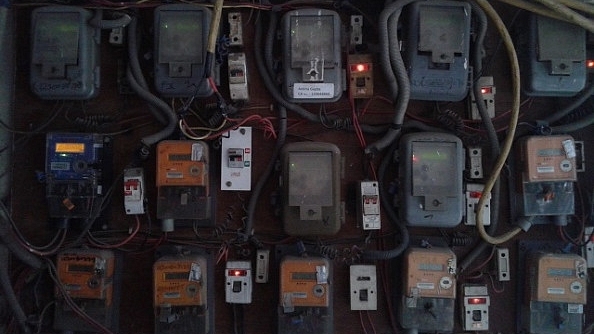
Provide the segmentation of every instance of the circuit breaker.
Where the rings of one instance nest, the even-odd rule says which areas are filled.
[[[126,214],[132,215],[145,214],[146,190],[147,186],[145,182],[144,171],[142,168],[129,168],[124,170],[124,177],[123,181],[124,185],[124,206]]]
[[[53,99],[76,100],[89,99],[97,96],[99,92],[100,80],[100,62],[99,57],[100,29],[91,26],[89,22],[93,16],[93,12],[83,8],[70,6],[46,6],[34,9],[31,18],[31,46],[30,85],[33,93],[42,99]]]
[[[350,283],[351,299],[350,306],[351,310],[377,310],[377,282],[376,265],[350,265]]]
[[[454,227],[462,221],[464,204],[463,178],[464,162],[464,154],[462,142],[458,137],[450,134],[442,133],[423,132],[407,134],[401,138],[399,151],[400,157],[399,169],[400,185],[399,200],[401,216],[409,226],[438,227]]]
[[[221,140],[221,173],[220,190],[230,190],[247,191],[251,190],[252,158],[252,127],[239,127],[222,135]]]
[[[341,21],[337,12],[324,9],[305,8],[287,12],[282,18],[283,43],[283,92],[287,100],[294,103],[314,103],[335,102],[341,97],[343,89],[343,78],[341,40]]]
[[[227,303],[244,304],[249,304],[252,300],[252,273],[251,262],[247,261],[228,261],[226,265],[225,276],[226,281],[225,290],[225,299]]]
[[[46,164],[45,168],[46,188],[46,195],[50,217],[67,219],[76,218],[88,218],[99,213],[102,198],[107,175],[111,170],[111,153],[112,141],[110,137],[98,134],[84,133],[57,133],[53,132],[46,135]]]
[[[584,306],[587,300],[587,270],[586,261],[581,257],[575,254],[563,253],[553,253],[533,251],[526,258],[526,283],[527,290],[525,300],[522,306],[522,317],[525,328],[532,334],[578,334],[582,333],[584,318]]]
[[[477,285],[467,284],[462,286],[462,299],[463,303],[461,308],[462,312],[462,323],[465,331],[485,331],[489,330],[489,312],[490,298],[488,294],[488,290],[486,285]]]
[[[81,308],[93,319],[105,327],[113,330],[117,328],[116,316],[119,311],[119,306],[114,294],[114,284],[119,284],[118,280],[114,281],[115,261],[114,253],[110,250],[88,249],[72,249],[60,252],[57,256],[56,261],[57,273],[63,287],[76,304]],[[71,308],[56,287],[56,299],[54,323],[54,329],[64,331],[85,331],[89,330],[89,324],[78,316],[76,312]]]
[[[354,99],[372,98],[374,94],[373,58],[371,54],[352,54],[347,56],[349,83],[349,96]]]
[[[360,181],[358,184],[358,221],[363,230],[377,230],[381,228],[380,199],[378,181]]]
[[[155,333],[162,334],[173,334],[196,333],[205,334],[214,333],[213,293],[212,276],[212,260],[205,255],[192,253],[184,254],[172,254],[164,255],[157,259],[153,266],[153,305],[155,313]]]
[[[333,315],[331,273],[330,263],[326,258],[285,256],[280,262],[280,304],[278,308],[278,333],[293,334],[303,333],[320,334],[329,334],[334,333],[333,326]]]
[[[419,1],[411,4],[407,36],[405,40],[404,54],[411,86],[411,99],[437,101],[460,101],[466,97],[468,88],[471,10],[470,4],[464,2],[436,0],[438,1]],[[395,19],[388,29],[393,35],[399,30]],[[390,52],[400,52],[395,45]]]
[[[333,235],[339,231],[341,223],[340,182],[340,150],[335,144],[320,142],[293,142],[285,145],[281,153],[282,170],[283,217],[284,229],[287,234],[295,236],[300,235]]]
[[[233,101],[239,101],[246,102],[249,100],[248,77],[247,70],[246,55],[242,52],[237,52],[235,53],[229,53],[227,58],[228,62],[228,68],[229,86],[230,96]]]
[[[209,8],[193,4],[168,4],[157,7],[154,12],[154,74],[155,89],[164,97],[208,97],[214,92],[206,77],[213,68],[207,68],[206,59],[206,48],[212,14]]]
[[[157,204],[157,218],[162,220],[162,230],[171,232],[174,228],[174,220],[201,220],[203,224],[209,225],[211,213],[209,171],[209,151],[205,142],[184,140],[178,141],[170,140],[160,142],[157,146],[157,156],[156,185],[158,189]]]
[[[456,256],[450,249],[437,247],[427,248],[421,248],[411,247],[404,256],[403,281],[403,288],[399,311],[399,321],[402,327],[420,332],[451,332],[454,328],[454,313],[456,293]]]

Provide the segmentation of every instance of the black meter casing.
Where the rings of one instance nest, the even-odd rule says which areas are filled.
[[[424,132],[407,134],[401,138],[399,151],[400,157],[399,171],[400,179],[400,186],[399,201],[401,218],[406,221],[407,226],[434,227],[456,227],[461,221],[463,216],[464,202],[465,198],[463,188],[464,153],[463,145],[460,139],[453,134]]]
[[[329,10],[309,8],[289,11],[282,18],[283,40],[283,94],[288,101],[295,103],[311,103],[334,102],[342,97],[344,72],[342,68],[341,43],[341,21],[337,12]]]
[[[460,101],[466,97],[468,90],[471,9],[468,3],[457,1],[419,1],[411,4],[407,37],[404,41],[404,54],[411,85],[411,99],[437,101]],[[390,33],[397,33],[396,21],[389,26]],[[389,52],[401,52],[395,48]]]
[[[89,22],[93,16],[92,12],[83,8],[68,6],[46,6],[33,10],[31,20],[31,44],[30,85],[32,92],[40,98],[50,100],[62,99],[67,100],[81,100],[93,98],[98,95],[100,83],[99,47],[100,39],[100,29],[92,27]]]
[[[154,13],[154,75],[155,88],[163,97],[207,97],[212,95],[213,91],[206,77],[206,71],[211,72],[212,68],[206,68],[206,48],[212,13],[207,7],[189,4],[171,4],[157,7]]]

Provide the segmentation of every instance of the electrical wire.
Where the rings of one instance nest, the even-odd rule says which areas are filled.
[[[558,15],[565,20],[581,27],[594,34],[594,22],[568,7],[558,0],[534,0],[540,3],[552,10]],[[568,3],[568,0],[564,1]]]
[[[8,248],[4,245],[0,243],[0,283],[3,294],[7,301],[22,332],[26,334],[31,333],[31,331],[27,323],[27,318],[23,310],[13,289],[8,272],[9,268],[9,257],[10,253]]]
[[[510,115],[509,128],[501,149],[501,152],[494,165],[491,173],[487,179],[483,190],[483,194],[489,194],[493,188],[510,153],[518,121],[520,105],[520,73],[518,59],[513,42],[506,27],[498,14],[487,0],[474,0],[483,10],[488,17],[492,20],[501,36],[506,47],[511,69],[512,89],[512,111]],[[498,237],[493,237],[486,232],[482,216],[487,200],[490,196],[482,195],[477,205],[476,225],[480,235],[486,242],[493,244],[501,244],[511,239],[521,232],[521,228],[517,227]]]
[[[97,240],[92,234],[90,230],[88,233],[89,241],[93,246],[100,248],[107,249],[112,249],[119,248],[129,243],[133,239],[135,238],[139,231],[141,226],[140,221],[137,214],[135,216],[136,224],[134,229],[127,238],[116,244],[106,244]]]
[[[112,334],[112,331],[107,328],[101,324],[91,317],[86,313],[80,307],[72,298],[69,294],[64,285],[60,280],[58,276],[58,272],[54,264],[50,259],[46,259],[48,266],[48,272],[51,278],[54,282],[57,289],[60,293],[63,299],[70,308],[79,317],[101,333],[108,334]]]

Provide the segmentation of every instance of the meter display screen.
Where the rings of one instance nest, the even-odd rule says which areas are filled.
[[[163,11],[160,13],[159,36],[159,63],[169,63],[173,62],[192,63],[199,64],[203,62],[202,58],[203,42],[202,38],[203,34],[202,11]]]

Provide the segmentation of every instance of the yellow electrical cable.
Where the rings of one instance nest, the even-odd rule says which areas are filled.
[[[585,29],[593,33],[594,33],[594,22],[585,17],[561,3],[556,0],[535,0],[538,2],[546,6],[563,17],[568,21]]]
[[[591,5],[583,2],[572,0],[558,0],[558,2],[563,4],[574,9],[590,14],[594,15],[594,6]]]
[[[212,53],[210,54],[215,54],[220,22],[222,13],[223,5],[224,0],[216,0],[214,6],[213,11],[213,15],[211,23],[208,37],[207,52]]]
[[[495,163],[493,170],[486,182],[484,187],[483,194],[490,194],[494,184],[498,178],[509,154],[512,146],[518,121],[520,105],[520,70],[517,55],[510,35],[501,18],[491,5],[487,0],[474,0],[484,11],[488,15],[495,25],[506,47],[511,67],[512,85],[512,105],[509,126],[507,134],[501,149],[501,152]],[[476,216],[476,223],[480,236],[487,242],[491,244],[500,244],[508,241],[523,230],[517,227],[509,231],[498,237],[492,237],[486,232],[482,218],[482,214],[485,207],[486,201],[490,196],[482,195],[479,201]]]
[[[541,5],[540,5],[522,0],[499,0],[499,1],[512,6],[532,12],[540,15],[549,17],[555,19],[567,21],[557,13]]]

